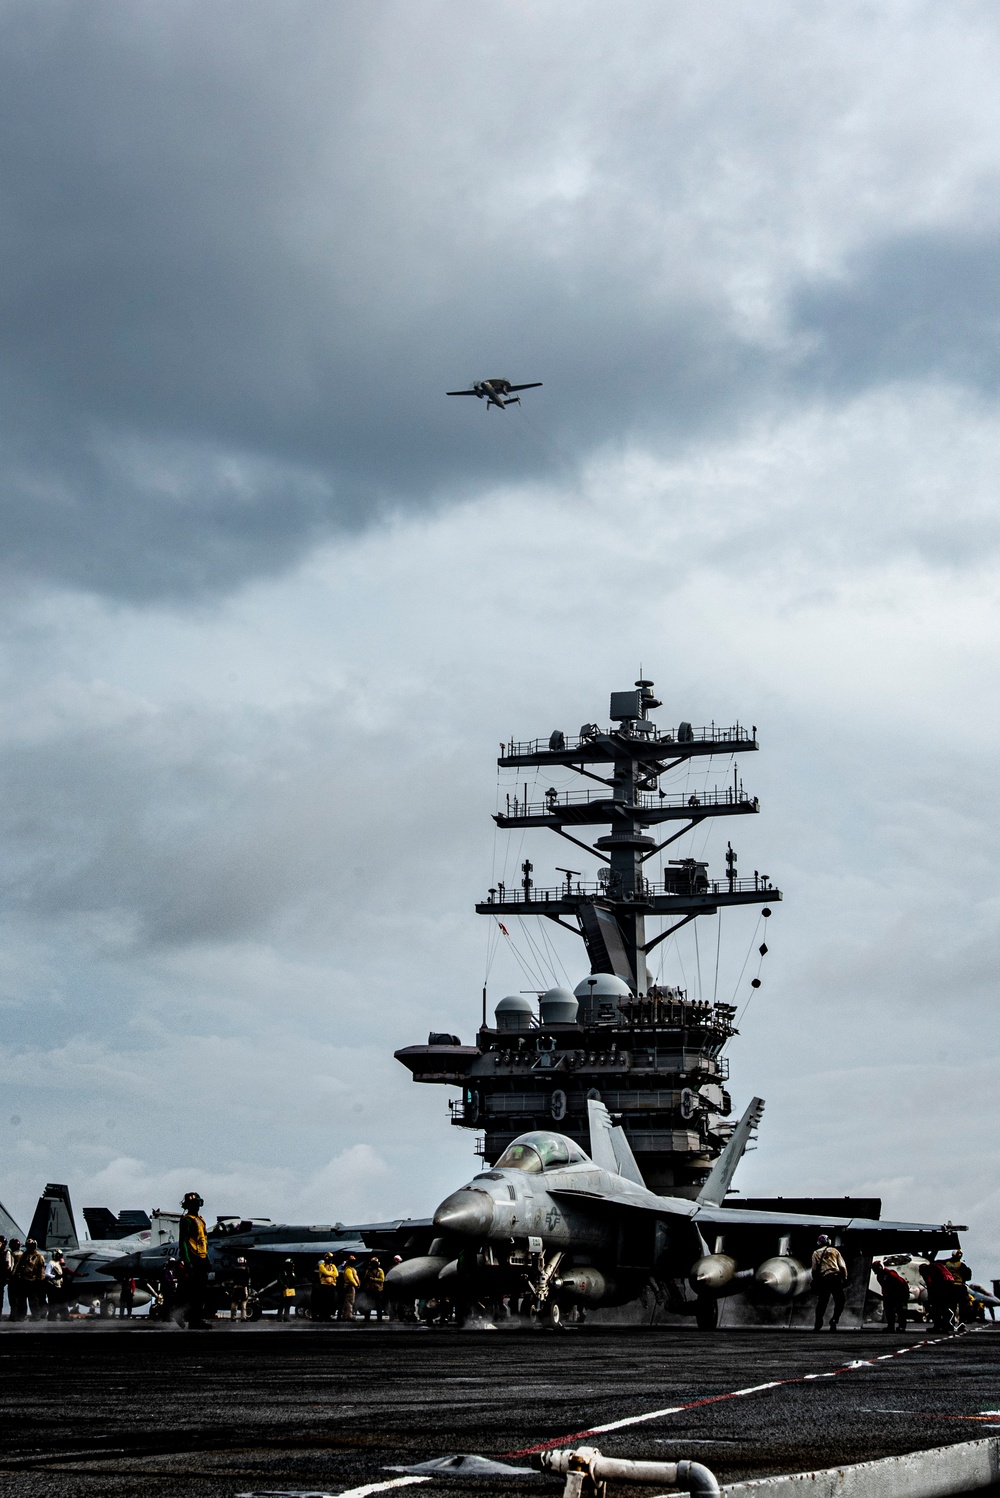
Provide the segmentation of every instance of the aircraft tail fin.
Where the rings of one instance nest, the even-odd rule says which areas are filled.
[[[25,1236],[16,1222],[0,1202],[0,1234],[9,1239],[16,1238],[23,1243]]]
[[[695,1199],[699,1205],[722,1206],[736,1170],[762,1118],[765,1104],[763,1099],[754,1097],[746,1110]]]
[[[71,1250],[79,1247],[79,1241],[75,1224],[68,1185],[63,1184],[48,1184],[38,1201],[30,1226],[28,1236],[35,1239],[40,1249],[51,1249]]]
[[[614,1125],[605,1104],[590,1098],[588,1104],[591,1156],[595,1164],[611,1173],[640,1185],[645,1184],[622,1127]]]

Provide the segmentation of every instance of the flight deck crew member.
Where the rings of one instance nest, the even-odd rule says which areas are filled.
[[[956,1305],[957,1293],[961,1293],[961,1288],[955,1280],[946,1262],[932,1258],[920,1267],[919,1271],[927,1286],[928,1298],[928,1313],[935,1329],[943,1333],[954,1332],[959,1324]]]
[[[205,1305],[208,1293],[208,1249],[206,1223],[200,1214],[204,1199],[196,1192],[188,1192],[180,1203],[184,1209],[179,1226],[179,1256],[182,1274],[181,1298],[186,1308],[186,1320],[188,1328],[205,1329],[211,1325],[205,1318]]]
[[[905,1331],[910,1294],[909,1282],[896,1269],[885,1263],[874,1265],[874,1271],[881,1288],[887,1331]]]
[[[959,1327],[964,1327],[971,1302],[967,1288],[972,1272],[970,1268],[964,1261],[961,1249],[955,1249],[945,1262],[946,1267],[950,1272],[955,1285],[953,1294],[956,1322]]]
[[[4,1294],[8,1287],[13,1266],[13,1259],[6,1236],[0,1234],[0,1317],[3,1311]]]
[[[817,1241],[817,1247],[812,1256],[811,1266],[813,1283],[818,1292],[814,1330],[821,1330],[827,1307],[832,1298],[833,1309],[830,1330],[837,1331],[839,1319],[844,1310],[848,1272],[846,1263],[839,1249],[834,1246],[827,1235],[821,1234]]]
[[[66,1281],[66,1269],[64,1257],[61,1252],[55,1252],[46,1266],[46,1286],[48,1309],[48,1320],[69,1319],[67,1299],[69,1291]]]
[[[10,1259],[10,1273],[8,1283],[8,1294],[10,1309],[10,1321],[24,1320],[27,1313],[27,1297],[24,1285],[16,1275],[17,1266],[22,1254],[22,1247],[19,1239],[13,1237],[8,1244]]]
[[[363,1270],[362,1286],[370,1302],[371,1312],[365,1311],[363,1318],[367,1322],[370,1314],[374,1313],[378,1321],[382,1321],[384,1313],[384,1298],[385,1276],[377,1257],[373,1254]]]
[[[332,1252],[327,1252],[317,1264],[312,1305],[312,1318],[318,1321],[329,1322],[333,1320],[336,1310],[337,1289],[339,1277],[339,1271]]]
[[[24,1251],[18,1258],[13,1271],[12,1284],[16,1281],[23,1296],[21,1303],[21,1312],[18,1319],[24,1319],[24,1309],[30,1308],[32,1319],[42,1319],[45,1314],[46,1298],[45,1275],[45,1260],[43,1255],[38,1249],[36,1240],[29,1238],[26,1242]]]
[[[295,1286],[296,1274],[293,1258],[286,1258],[278,1273],[277,1279],[278,1297],[277,1319],[288,1319],[295,1300],[296,1290]]]
[[[356,1295],[360,1285],[355,1256],[348,1255],[340,1278],[341,1292],[341,1300],[338,1319],[343,1320],[353,1320]]]
[[[251,1286],[251,1273],[245,1257],[239,1256],[229,1275],[228,1281],[230,1296],[230,1319],[247,1321],[247,1310]]]

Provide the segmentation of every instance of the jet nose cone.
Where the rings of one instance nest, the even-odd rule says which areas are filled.
[[[463,1188],[451,1194],[438,1208],[433,1218],[435,1227],[448,1231],[473,1236],[484,1236],[489,1232],[493,1218],[493,1201],[487,1194],[477,1189]]]

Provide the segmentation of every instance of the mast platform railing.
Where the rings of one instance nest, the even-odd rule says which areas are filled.
[[[676,730],[659,731],[651,724],[652,732],[616,727],[584,735],[564,734],[559,752],[588,749],[597,738],[610,736],[643,744],[662,745],[665,754],[688,743],[715,743],[721,745],[756,745],[756,735],[738,723],[729,727],[714,724],[686,728],[682,739]],[[505,757],[546,753],[555,750],[549,739],[537,738],[529,741],[510,740],[502,746]]]
[[[741,789],[730,787],[702,792],[684,792],[672,795],[647,792],[637,793],[633,801],[615,803],[610,791],[596,791],[567,792],[538,801],[527,801],[522,797],[507,795],[504,815],[508,817],[556,816],[561,809],[572,809],[597,803],[620,807],[623,814],[633,810],[656,810],[660,808],[680,808],[697,815],[699,808],[727,806],[759,809],[758,799]]]
[[[757,873],[751,878],[724,878],[712,881],[699,877],[685,878],[686,870],[680,869],[676,875],[665,881],[644,880],[627,890],[614,887],[610,882],[573,880],[556,887],[547,888],[499,885],[488,891],[488,899],[480,905],[495,905],[558,903],[575,897],[605,899],[615,902],[624,902],[662,896],[718,896],[755,893],[772,895],[777,901],[781,894],[766,875]]]

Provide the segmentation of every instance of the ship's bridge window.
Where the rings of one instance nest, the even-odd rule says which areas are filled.
[[[520,1135],[508,1148],[497,1162],[497,1169],[519,1169],[535,1173],[585,1161],[587,1157],[573,1141],[562,1135],[541,1131]]]

